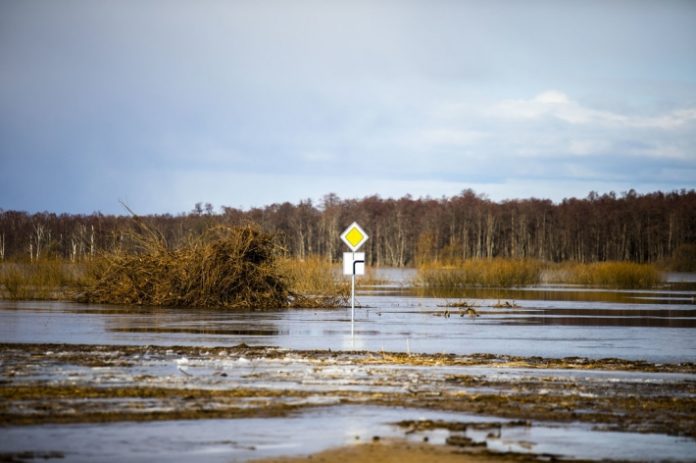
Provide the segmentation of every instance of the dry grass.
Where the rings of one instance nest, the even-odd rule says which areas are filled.
[[[599,287],[630,289],[652,288],[659,285],[662,281],[662,275],[653,264],[642,264],[627,262],[609,261],[611,262],[583,263],[562,263],[555,271],[551,272],[550,282],[568,283]]]
[[[34,300],[63,299],[68,298],[81,288],[86,283],[85,276],[88,263],[77,264],[55,260],[42,260],[32,263],[19,263],[11,262],[0,264],[0,296],[7,299],[18,300]]]
[[[312,308],[317,307],[337,307],[346,305],[350,292],[349,280],[343,277],[340,269],[336,264],[332,264],[320,256],[311,256],[302,260],[298,259],[284,258],[279,260],[278,265],[280,271],[288,280],[290,291],[294,296],[292,305],[296,307]]]
[[[542,262],[531,260],[519,260],[493,259],[491,260],[466,260],[444,266],[440,266],[436,264],[428,264],[421,266],[418,270],[417,282],[427,288],[442,289],[450,289],[475,286],[484,287],[505,287],[531,285],[539,283],[543,266]]]
[[[511,287],[547,283],[555,283],[576,284],[599,287],[629,289],[652,288],[662,283],[662,276],[654,264],[639,264],[630,262],[568,263],[554,264],[531,260],[492,259],[494,260],[468,260],[448,265],[426,264],[419,268],[417,282],[425,288],[450,290],[465,287]]]

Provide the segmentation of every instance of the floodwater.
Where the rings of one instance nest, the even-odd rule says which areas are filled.
[[[344,391],[397,393],[410,384],[426,394],[437,391],[455,394],[464,386],[450,379],[464,375],[475,378],[489,390],[502,391],[525,384],[562,391],[570,383],[586,393],[599,394],[604,385],[621,385],[606,394],[647,395],[664,392],[692,399],[696,374],[660,372],[433,366],[358,366],[349,359],[337,364],[317,364],[308,355],[292,357],[292,352],[313,350],[467,354],[480,353],[548,358],[585,357],[592,359],[617,358],[667,364],[696,362],[696,292],[693,275],[674,275],[668,288],[642,291],[598,290],[567,286],[543,286],[498,290],[473,289],[452,293],[421,293],[407,286],[398,272],[392,272],[389,283],[359,290],[353,323],[350,309],[238,312],[89,305],[63,302],[0,301],[0,344],[77,344],[107,346],[275,346],[290,352],[285,360],[216,357],[184,358],[174,351],[147,357],[130,357],[125,367],[98,367],[61,363],[58,350],[30,359],[37,362],[0,379],[3,383],[22,384],[129,385],[141,377],[151,386],[200,389],[257,388],[262,390],[301,391],[310,395],[296,400],[303,406],[286,417],[65,424],[16,425],[3,427],[0,433],[0,456],[30,452],[34,458],[60,458],[64,461],[244,461],[254,458],[312,453],[334,446],[369,441],[374,435],[444,443],[453,431],[438,429],[409,433],[393,423],[403,420],[444,420],[474,423],[507,420],[478,414],[371,405],[341,405]],[[618,432],[580,422],[535,422],[530,426],[503,426],[500,434],[466,432],[467,437],[486,443],[488,449],[589,459],[694,461],[696,442],[693,438],[651,433]],[[9,372],[10,356],[0,358],[0,367]],[[90,406],[119,408],[121,404],[106,402]],[[453,306],[465,302],[474,310]]]
[[[610,357],[657,362],[683,362],[696,360],[696,305],[693,301],[696,291],[583,291],[576,288],[531,288],[495,291],[471,290],[457,297],[429,297],[416,295],[410,288],[380,287],[364,291],[358,295],[353,328],[350,309],[328,310],[284,310],[257,312],[228,312],[211,310],[139,308],[56,302],[20,302],[0,301],[0,341],[14,343],[52,343],[154,345],[269,345],[301,350],[318,349],[387,351],[422,353],[488,353],[524,356],[605,358]],[[463,309],[445,307],[461,300],[470,303],[477,314],[466,314]],[[495,308],[506,302],[513,307]]]

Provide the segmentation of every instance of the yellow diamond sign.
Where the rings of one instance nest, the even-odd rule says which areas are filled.
[[[340,236],[343,242],[347,244],[350,249],[354,252],[358,250],[369,238],[367,234],[357,223],[358,222],[353,222]]]
[[[345,237],[346,241],[352,246],[357,247],[364,239],[364,234],[359,231],[356,227],[352,227]]]

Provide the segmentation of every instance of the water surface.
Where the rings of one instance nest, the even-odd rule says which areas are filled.
[[[696,305],[688,301],[696,292],[684,291],[589,291],[532,288],[509,290],[527,296],[523,298],[490,297],[490,291],[475,290],[454,298],[419,296],[408,290],[392,288],[360,293],[352,332],[350,309],[284,310],[249,312],[206,310],[184,308],[170,309],[93,305],[59,302],[0,302],[0,342],[29,343],[123,344],[156,345],[271,345],[295,349],[322,349],[406,351],[424,353],[486,353],[552,357],[579,356],[593,358],[615,357],[656,362],[680,362],[696,360]],[[463,300],[474,306],[475,315],[466,314],[464,310],[446,306]],[[508,302],[514,307],[494,308],[497,303]],[[604,300],[607,294],[622,301]],[[589,300],[576,300],[582,296]]]

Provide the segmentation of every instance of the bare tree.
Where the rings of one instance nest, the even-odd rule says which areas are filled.
[[[34,226],[35,253],[35,260],[39,260],[41,256],[41,249],[45,234],[46,234],[46,230],[45,226],[41,223],[35,223]]]
[[[200,202],[192,212],[178,216],[158,215],[142,217],[173,245],[216,224],[239,225],[253,223],[276,236],[288,255],[298,257],[316,254],[332,261],[340,257],[341,247],[338,237],[341,230],[354,220],[359,222],[371,237],[365,249],[372,265],[413,265],[418,262],[497,257],[530,258],[554,261],[569,260],[585,261],[626,260],[641,262],[667,261],[680,249],[696,244],[696,190],[639,194],[635,192],[598,194],[593,192],[583,199],[571,198],[555,204],[549,200],[529,199],[494,202],[468,189],[458,195],[441,199],[419,198],[383,199],[376,195],[358,199],[341,199],[334,195],[327,195],[317,208],[310,200],[298,204],[284,203],[244,210],[222,206],[223,214],[214,214],[212,205]],[[98,249],[131,249],[134,245],[127,237],[133,220],[128,216],[31,214],[25,212],[0,210],[0,261],[24,257],[28,249],[31,261],[55,255],[64,256],[75,262],[95,256]]]

